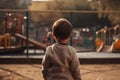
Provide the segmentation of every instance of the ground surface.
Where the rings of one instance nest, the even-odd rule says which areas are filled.
[[[43,80],[41,70],[42,70],[42,66],[37,64],[38,65],[32,64],[16,64],[18,65],[14,64],[0,64],[0,80]],[[95,65],[82,65],[80,66],[81,70],[82,79],[85,80],[120,80],[120,64],[111,64],[97,65],[93,64]]]

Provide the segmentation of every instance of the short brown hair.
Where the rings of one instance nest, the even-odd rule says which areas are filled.
[[[62,19],[57,19],[59,20],[55,21],[52,27],[52,31],[56,38],[59,38],[63,40],[68,38],[72,32],[72,25],[67,19],[61,18]]]

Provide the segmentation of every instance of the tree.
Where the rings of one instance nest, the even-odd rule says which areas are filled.
[[[110,11],[120,11],[120,1],[118,0],[104,0],[106,2],[102,3],[104,4],[106,8],[105,9],[105,10]],[[116,14],[108,14],[109,18],[113,23],[114,24],[120,24],[120,13]],[[104,1],[102,0],[102,2]]]
[[[98,11],[120,11],[120,7],[119,4],[120,6],[120,1],[118,0],[93,0],[92,4],[92,8],[96,9]],[[107,16],[114,25],[116,24],[120,24],[120,13],[115,13],[117,14],[99,14],[99,17],[106,17]]]
[[[32,15],[32,19],[40,24],[45,24],[47,23],[51,25],[57,18],[64,17],[68,19],[72,22],[75,27],[87,27],[97,25],[98,18],[96,14],[87,14],[71,13],[59,13],[55,12],[53,13],[45,12],[47,13],[40,12],[36,13],[38,12],[34,13],[33,11]],[[55,1],[43,2],[33,2],[32,6],[29,7],[30,10],[34,10],[32,9],[37,10],[71,10],[69,11],[78,10],[80,11],[85,10],[89,11],[93,10],[90,6],[90,2],[89,4],[88,0],[53,0]]]
[[[27,6],[31,4],[31,0],[1,0],[0,3],[0,9],[27,9],[29,7]]]

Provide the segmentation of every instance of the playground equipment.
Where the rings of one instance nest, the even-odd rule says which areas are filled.
[[[112,52],[112,49],[111,48],[112,46],[106,46],[102,40],[98,38],[96,40],[96,52]]]
[[[46,49],[46,45],[41,43],[37,41],[32,39],[28,39],[28,42],[31,44],[32,44],[36,47],[44,50]],[[20,34],[17,33],[15,34],[17,38],[22,39],[24,41],[26,41],[27,39],[26,37]]]
[[[13,37],[15,33],[17,33],[21,34],[22,32],[22,26],[24,23],[23,24],[24,19],[22,14],[18,13],[14,14],[16,13],[6,13],[5,15],[4,26],[5,30],[4,28],[5,32],[6,33],[10,33]]]
[[[25,48],[24,47],[12,46],[11,41],[11,35],[8,33],[1,35],[0,38],[0,53],[17,53],[15,52],[19,53],[23,52]]]
[[[24,14],[22,12],[16,13],[6,12],[5,15],[3,23],[3,25],[4,31],[3,29],[4,34],[0,35],[0,53],[7,53],[12,52],[10,53],[16,52],[18,53],[25,50],[23,49],[27,49],[28,45],[30,47],[31,43],[33,47],[34,48],[38,48],[44,50],[46,49],[46,45],[43,44],[39,42],[32,39],[29,39],[28,42],[30,44],[27,44],[27,36],[26,37],[20,34],[24,34],[24,28],[25,24],[28,24],[28,21],[25,22],[26,19],[24,19]],[[27,30],[28,30],[27,28],[26,33],[27,34]],[[28,27],[28,25],[26,26]],[[22,43],[24,44],[21,44]]]
[[[105,27],[102,29],[97,31],[96,34],[96,38],[97,36],[96,41],[96,51],[99,52],[120,52],[120,38],[115,38],[116,36],[120,34],[120,26],[118,25],[115,26],[110,28]],[[109,45],[108,43],[109,41]]]
[[[0,36],[0,47],[6,48],[11,46],[10,38],[10,34],[8,33],[5,34]]]
[[[0,37],[0,53],[13,53],[19,51],[20,52],[24,50],[25,48],[21,46],[18,45],[20,44],[14,45],[13,46],[12,39],[14,36],[14,39],[17,39],[15,37],[15,33],[23,34],[22,33],[22,27],[24,18],[23,20],[23,14],[21,13],[16,13],[12,12],[14,13],[8,12],[6,12],[4,16],[4,19],[2,25],[3,29],[3,33],[5,34],[1,34]],[[15,40],[14,41],[15,44]]]
[[[26,44],[19,46],[18,45],[14,46],[11,44],[11,35],[8,33],[5,34],[0,36],[0,53],[12,53],[16,52],[19,53],[23,51],[24,51]],[[34,47],[45,50],[46,49],[46,45],[39,42],[35,40],[31,39],[29,39],[28,42],[34,46]],[[26,43],[27,39],[26,37],[20,34],[17,33],[15,34],[17,39],[18,38],[21,40],[23,40],[21,41]]]
[[[96,51],[99,52],[100,52],[104,45],[103,41],[99,38],[96,38]]]
[[[5,17],[4,25],[5,29],[5,33],[9,32],[11,36],[15,36],[18,38],[24,41],[24,42],[28,42],[27,41],[35,46],[40,48],[45,49],[46,46],[44,44],[42,45],[38,45],[39,43],[33,40],[29,39],[28,40],[29,33],[28,35],[29,31],[29,26],[30,28],[29,22],[30,24],[29,20],[30,22],[29,17],[30,19],[29,13],[32,11],[22,10],[1,10],[1,12],[7,13]],[[109,42],[110,46],[112,45],[113,39],[112,37],[114,36],[115,37],[120,30],[120,28],[118,27],[112,28],[108,28],[106,27],[102,30],[101,28],[100,33],[101,33],[104,35],[101,37],[100,38],[103,42],[103,44],[102,42],[103,47],[97,51],[102,51],[107,44],[109,44],[106,42]],[[102,14],[107,13],[113,13],[111,14],[116,13],[120,13],[119,11],[114,12],[113,10],[113,12],[109,11],[105,12],[107,11],[97,12],[99,11],[65,11],[67,10],[63,11],[58,11],[54,10],[56,11],[52,10],[54,11],[38,11],[41,12],[45,12],[49,13],[47,12],[56,13],[70,13],[70,19],[72,23],[73,21],[72,22],[73,18],[72,20],[73,16],[73,13],[93,13],[91,14],[96,13],[104,13]],[[16,33],[20,34],[24,34],[22,32],[22,26],[23,26],[27,27],[26,28],[26,37],[24,36],[21,37],[17,35],[17,36],[16,35]],[[2,39],[4,41],[6,40],[3,35],[2,37],[1,35],[0,39],[0,43]],[[96,35],[99,39],[99,32],[100,31],[95,32],[97,33]],[[97,49],[98,48],[99,48],[101,44],[101,43],[96,45],[98,45]],[[24,14],[26,18],[26,19],[24,22]],[[107,38],[108,33],[110,35],[112,36],[110,36]],[[11,44],[9,45],[12,46],[11,43],[8,42],[7,44]],[[112,35],[112,33],[110,32],[114,31],[114,34]],[[24,23],[26,20],[26,24],[24,25]],[[11,27],[13,31],[10,30]],[[37,10],[36,12],[38,12]],[[99,43],[99,41],[97,42]],[[26,45],[28,45],[27,43]],[[24,47],[23,45],[22,47]],[[11,12],[13,13],[10,13]]]
[[[117,38],[113,43],[111,48],[112,52],[120,52],[120,38]]]

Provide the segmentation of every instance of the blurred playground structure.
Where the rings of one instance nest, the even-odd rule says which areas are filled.
[[[27,23],[26,18],[23,13],[5,13],[4,15],[3,22],[1,23],[3,28],[0,33],[1,33],[0,36],[0,53],[23,53],[23,51],[29,47],[33,47],[39,49],[45,50],[46,49],[46,45],[39,42],[39,41],[32,39],[29,38],[28,40],[28,37],[26,35],[28,34],[24,33],[27,31],[27,28],[25,32],[24,29],[25,31],[25,26]]]
[[[103,28],[97,31],[96,32],[96,46],[97,50],[95,51],[100,52],[120,52],[120,25],[117,25],[109,28],[108,29],[106,25],[104,28]]]
[[[14,12],[5,11],[4,16],[5,16],[2,25],[3,23],[3,29],[4,27],[2,34],[0,34],[0,53],[5,52],[3,53],[16,52],[20,52],[20,53],[24,51],[25,49],[29,50],[30,48],[34,49],[38,49],[45,50],[47,46],[46,43],[46,37],[47,33],[49,30],[50,26],[48,27],[41,27],[39,28],[34,26],[34,24],[31,28],[30,16],[28,11],[17,11],[19,12],[13,11]],[[83,50],[84,49],[85,51],[90,50],[88,51],[106,52],[120,52],[120,26],[118,25],[108,28],[106,26],[103,28],[97,31],[96,31],[95,27],[89,28],[88,27],[82,28],[74,28],[73,32],[73,36],[71,37],[70,44],[79,50]],[[67,13],[71,13],[69,12],[64,12]],[[31,30],[29,29],[32,28]],[[37,29],[32,29],[35,28]],[[62,13],[64,13],[63,11]],[[43,40],[44,38],[44,42]]]

